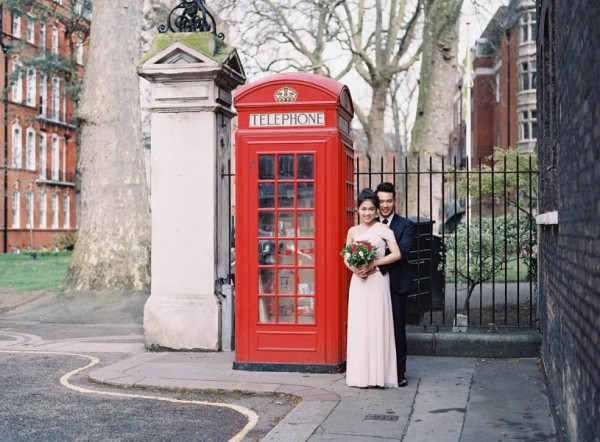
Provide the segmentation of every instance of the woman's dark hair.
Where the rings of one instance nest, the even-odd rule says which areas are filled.
[[[358,208],[365,201],[369,200],[373,202],[374,206],[378,209],[379,209],[379,199],[375,192],[372,189],[368,188],[364,188],[360,193],[357,200]]]

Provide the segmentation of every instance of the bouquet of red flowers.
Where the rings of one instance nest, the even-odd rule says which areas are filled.
[[[359,267],[364,266],[374,259],[376,255],[377,247],[371,244],[367,239],[363,241],[357,241],[351,244],[346,245],[341,251],[340,253],[347,261],[351,267]]]

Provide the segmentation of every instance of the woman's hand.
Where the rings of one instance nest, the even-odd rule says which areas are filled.
[[[351,268],[352,270],[355,274],[363,279],[366,279],[368,271],[368,266],[361,266],[359,267],[353,267]]]
[[[369,274],[373,273],[373,270],[378,266],[375,264],[375,260],[371,260],[366,267],[367,269],[367,273],[369,273]]]

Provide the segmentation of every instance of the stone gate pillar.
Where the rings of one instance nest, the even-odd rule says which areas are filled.
[[[186,350],[219,350],[220,303],[216,293],[217,279],[227,277],[229,253],[227,178],[221,176],[231,155],[232,90],[245,82],[245,75],[236,51],[210,32],[160,34],[153,43],[153,47],[138,64],[138,74],[151,82],[151,198],[152,220],[152,271],[151,294],[144,308],[144,332],[147,347]]]

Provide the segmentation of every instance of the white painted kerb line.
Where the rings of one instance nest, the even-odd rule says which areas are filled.
[[[108,396],[144,399],[148,399],[174,403],[203,405],[224,408],[229,408],[247,417],[249,421],[242,430],[229,440],[229,442],[237,442],[242,440],[245,436],[258,422],[258,415],[250,409],[234,404],[219,403],[202,401],[166,398],[158,396],[135,394],[101,391],[89,389],[77,386],[69,382],[70,378],[80,372],[97,365],[100,361],[98,357],[81,354],[60,352],[16,350],[0,350],[0,353],[42,354],[48,355],[67,356],[86,358],[90,361],[86,366],[73,370],[60,378],[60,384],[65,387],[83,394],[92,394]]]

